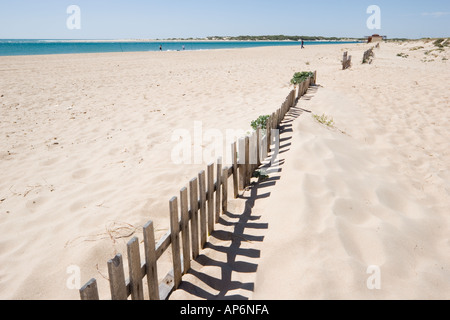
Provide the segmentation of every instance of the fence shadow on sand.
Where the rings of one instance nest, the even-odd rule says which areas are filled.
[[[238,199],[230,201],[228,211],[222,215],[203,251],[196,260],[192,261],[191,268],[183,278],[183,281],[177,291],[173,293],[171,299],[238,300],[249,300],[254,290],[254,281],[258,267],[258,260],[261,256],[261,249],[269,225],[263,221],[263,217],[253,210],[256,202],[261,199],[270,197],[272,190],[281,179],[281,175],[285,161],[282,156],[290,150],[293,131],[293,122],[308,111],[300,108],[298,102],[286,115],[280,126],[280,147],[277,153],[276,161],[264,163],[259,167],[271,177],[260,181],[254,178],[252,183]],[[274,153],[271,153],[270,157],[274,157]],[[312,95],[310,95],[307,100],[311,99]]]

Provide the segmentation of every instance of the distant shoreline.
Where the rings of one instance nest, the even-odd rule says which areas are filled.
[[[61,54],[95,53],[112,52],[123,52],[188,51],[230,49],[276,46],[280,47],[289,46],[296,46],[300,47],[302,43],[295,41],[248,41],[226,40],[190,40],[186,41],[172,40],[164,40],[160,41],[156,40],[0,40],[0,56],[15,56]],[[351,44],[363,43],[362,41],[304,41],[305,46],[326,45]]]
[[[297,41],[293,40],[230,40],[219,39],[215,40],[203,39],[195,39],[191,40],[183,39],[0,39],[0,41],[7,42],[33,42],[56,43],[88,43],[92,42],[99,43],[130,43],[137,42],[141,43],[170,42],[184,42],[188,43],[193,42],[256,42],[272,42],[276,43],[283,42],[292,42],[294,43],[299,42],[302,40]],[[303,40],[306,42],[359,42],[364,40],[358,39],[351,39],[331,40]]]

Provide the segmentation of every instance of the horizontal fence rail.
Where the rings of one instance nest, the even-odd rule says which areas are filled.
[[[258,130],[231,145],[232,163],[230,167],[224,166],[221,157],[214,163],[209,164],[206,171],[202,171],[189,182],[189,188],[181,188],[179,197],[174,197],[169,201],[170,223],[170,230],[156,244],[153,221],[149,221],[143,229],[145,261],[141,262],[139,240],[136,236],[127,243],[127,252],[129,275],[125,277],[123,257],[120,253],[107,262],[111,296],[111,300],[144,300],[144,288],[143,281],[146,276],[149,300],[165,300],[169,298],[172,292],[179,288],[183,276],[189,271],[191,261],[196,259],[206,244],[208,238],[214,231],[214,225],[218,223],[221,215],[227,212],[228,198],[228,182],[232,177],[233,191],[233,198],[239,198],[239,191],[245,190],[250,184],[253,173],[261,164],[262,160],[267,158],[270,152],[273,138],[272,130],[277,129],[286,115],[296,103],[296,99],[304,95],[310,86],[316,84],[317,71],[313,75],[298,85],[298,94],[295,89],[291,91],[279,109],[271,115],[267,121],[266,130]],[[171,246],[173,268],[159,284],[158,280],[157,261],[166,251]],[[80,289],[80,300],[99,300],[98,288],[96,279],[92,279]]]

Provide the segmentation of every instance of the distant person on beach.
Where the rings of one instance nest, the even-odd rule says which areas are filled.
[[[162,45],[160,45],[160,51],[162,51]]]
[[[182,48],[183,52],[185,50],[185,46],[183,44]]]
[[[305,41],[301,40],[301,49],[304,49],[304,42]]]

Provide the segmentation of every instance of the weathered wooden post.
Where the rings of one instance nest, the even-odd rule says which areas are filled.
[[[205,171],[202,170],[199,174],[198,176],[199,182],[200,204],[200,245],[203,249],[207,241],[207,222],[206,199],[206,176]]]
[[[250,140],[249,136],[246,136],[245,139],[245,182],[244,189],[248,186],[250,185],[251,178],[250,155]]]
[[[223,186],[222,187],[222,214],[226,214],[228,211],[228,205],[227,207],[228,201],[228,175],[229,169],[230,168],[226,167],[223,169],[222,182]]]
[[[194,260],[199,256],[199,241],[198,218],[198,181],[196,177],[190,181],[190,199],[191,221],[191,228],[192,250],[192,256]]]
[[[261,152],[261,147],[262,135],[261,133],[262,131],[260,127],[258,127],[256,133],[256,158],[257,156],[256,163],[256,168],[258,168],[261,164],[261,157],[262,159]]]
[[[239,195],[238,175],[238,167],[237,148],[237,144],[235,141],[232,145],[232,158],[233,172],[233,176],[234,198],[237,199]]]
[[[143,277],[142,273],[138,238],[134,237],[133,239],[129,241],[127,245],[128,259],[129,270],[130,278],[131,296],[132,300],[143,300],[144,298],[142,281]]]
[[[179,243],[180,236],[178,212],[178,201],[177,197],[173,197],[170,203],[170,214],[171,220],[170,218],[171,228],[171,237],[172,253],[174,276],[174,290],[177,290],[181,283],[182,277],[182,270],[180,252],[180,241]]]
[[[123,263],[122,255],[118,254],[113,259],[108,261],[108,271],[110,283],[111,299],[114,300],[127,300],[128,295],[127,294],[127,290],[125,280],[124,268]]]
[[[157,263],[155,238],[153,222],[149,221],[143,228],[144,242],[145,253],[146,267],[147,280],[149,295],[150,300],[160,300],[159,291],[159,287],[157,269]],[[190,263],[190,258],[189,253],[186,260]],[[185,267],[185,271],[189,269],[191,267]],[[184,238],[183,240],[183,245],[186,245]],[[187,245],[189,249],[189,241]]]
[[[183,257],[183,274],[186,274],[190,268],[191,264],[190,263],[191,256],[190,243],[189,220],[190,221],[189,215],[188,198],[188,191],[185,186],[180,192],[181,222],[182,245]]]
[[[258,164],[257,165],[258,160],[257,157],[258,159],[257,149],[258,151],[257,144],[257,130],[256,132],[254,131],[249,138],[250,140],[250,170],[249,168],[250,175],[250,179],[251,177],[253,172],[256,168]]]
[[[348,52],[346,52],[348,51],[344,52],[343,57],[343,63],[342,61],[343,66],[343,70],[350,68],[351,64],[351,58],[353,57],[349,56],[348,57]]]
[[[240,190],[244,190],[246,186],[246,153],[245,138],[241,138],[239,140],[239,188]]]
[[[272,120],[273,122],[272,116],[269,116],[269,118],[266,125],[266,134],[267,150],[266,154],[268,155],[270,153],[271,145],[271,134]]]
[[[222,169],[223,168],[222,163],[222,157],[219,157],[217,161],[217,172],[216,191],[216,204],[215,219],[215,223],[219,223],[221,208],[222,206],[221,202],[221,198],[222,172],[223,174]]]
[[[207,168],[208,176],[208,232],[210,236],[214,230],[214,221],[215,223],[214,216],[214,192],[215,188],[214,183],[214,163],[210,163]]]
[[[97,283],[96,279],[91,279],[87,284],[80,289],[80,296],[81,300],[87,301],[92,300],[99,300],[99,297]]]

